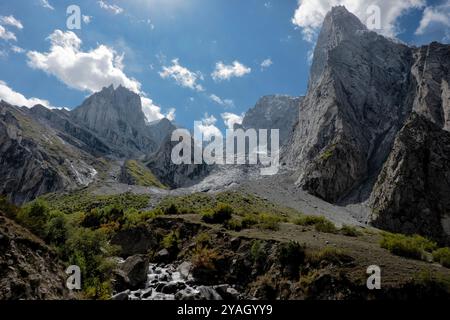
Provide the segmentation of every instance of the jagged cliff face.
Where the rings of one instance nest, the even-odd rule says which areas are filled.
[[[88,154],[66,143],[51,129],[43,126],[33,119],[28,109],[15,107],[1,101],[0,109],[0,194],[7,195],[9,199],[15,203],[24,203],[46,193],[83,187],[93,182],[98,173],[94,166],[98,165],[95,159]]]
[[[393,141],[412,106],[411,89],[412,83],[409,73],[413,59],[411,50],[406,46],[391,41],[367,29],[357,18],[343,7],[336,7],[327,15],[316,47],[308,93],[300,108],[299,120],[292,143],[293,147],[288,155],[288,159],[298,167],[298,184],[313,194],[331,202],[336,202],[377,172],[388,155]]]
[[[146,162],[147,167],[155,174],[161,183],[168,186],[173,189],[178,188],[191,186],[198,182],[207,175],[212,169],[212,167],[205,164],[194,164],[193,158],[194,152],[194,140],[191,141],[192,151],[192,164],[173,164],[171,157],[173,148],[179,143],[171,141],[171,137],[170,135],[165,138],[157,152],[152,154],[147,157]]]
[[[412,73],[417,84],[416,94],[413,108],[417,113],[421,114],[435,123],[440,127],[448,131],[450,130],[450,91],[449,87],[450,79],[450,46],[434,42],[429,45],[421,47],[415,50],[414,54],[415,62],[412,69]]]
[[[413,234],[422,234],[445,243],[450,243],[450,133],[441,129],[438,125],[424,117],[414,113],[397,136],[391,154],[386,162],[375,186],[371,198],[371,205],[374,210],[370,221],[376,226],[392,231]]]
[[[158,146],[156,142],[152,140],[145,121],[145,116],[142,110],[141,100],[140,96],[121,86],[116,89],[112,86],[108,88],[104,88],[101,92],[94,94],[90,97],[80,106],[72,112],[72,117],[78,122],[94,132],[100,137],[117,149],[125,156],[131,157],[144,155],[156,150]]]
[[[245,129],[269,129],[279,129],[280,145],[284,145],[288,142],[289,138],[293,131],[294,126],[298,119],[299,108],[303,97],[293,97],[282,95],[272,95],[263,97],[258,101],[256,105],[245,114],[241,127]]]

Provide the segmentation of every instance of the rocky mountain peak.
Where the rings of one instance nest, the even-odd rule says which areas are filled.
[[[321,31],[319,35],[314,54],[314,57],[311,69],[310,86],[316,85],[322,74],[326,66],[330,51],[336,47],[344,40],[356,41],[357,37],[354,36],[360,31],[367,31],[367,27],[353,14],[348,11],[344,6],[335,6],[326,16]]]

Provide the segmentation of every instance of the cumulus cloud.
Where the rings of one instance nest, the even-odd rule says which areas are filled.
[[[17,20],[14,16],[10,15],[11,16],[0,16],[0,24],[7,25],[15,27],[19,29],[23,29],[23,25],[22,25],[21,21]]]
[[[195,131],[200,133],[202,134],[204,139],[206,140],[210,140],[212,136],[222,136],[221,132],[215,125],[217,121],[217,119],[212,115],[205,114],[201,121],[195,123]],[[200,137],[194,137],[198,140],[201,140]]]
[[[178,85],[198,91],[204,91],[203,85],[198,84],[198,81],[203,79],[203,75],[199,72],[195,72],[191,71],[185,67],[181,66],[178,59],[174,59],[171,66],[163,66],[162,72],[158,72],[162,79],[172,78]]]
[[[262,61],[262,62],[260,66],[261,66],[261,70],[263,71],[273,65],[273,61],[269,58]]]
[[[112,84],[115,86],[121,85],[139,94],[141,85],[137,80],[127,77],[123,71],[123,56],[119,55],[111,48],[104,45],[100,45],[96,48],[86,52],[81,50],[81,46],[82,42],[75,33],[70,31],[64,32],[60,30],[56,30],[48,38],[51,44],[49,52],[43,52],[31,51],[27,53],[29,66],[35,69],[43,70],[47,73],[55,76],[70,87],[78,90],[94,92],[99,91],[103,88]]]
[[[226,65],[221,61],[216,63],[216,66],[214,71],[211,75],[214,80],[217,81],[228,80],[234,77],[242,77],[247,74],[251,73],[251,68],[248,67],[244,65],[238,61],[234,61],[231,65]]]
[[[421,35],[425,33],[428,29],[434,26],[444,26],[448,28],[450,27],[450,3],[434,7],[426,7],[423,13],[423,15],[419,26],[415,33],[417,35]]]
[[[149,121],[158,120],[166,116],[161,113],[161,108],[153,103],[151,99],[147,98],[145,93],[141,91],[141,83],[135,79],[127,76],[123,70],[123,55],[117,54],[115,50],[104,45],[100,45],[96,48],[89,51],[82,51],[81,47],[82,43],[81,39],[74,33],[70,31],[64,32],[56,29],[48,38],[51,44],[48,52],[43,52],[31,51],[27,53],[29,67],[40,70],[56,77],[68,86],[81,91],[87,91],[91,93],[99,91],[104,87],[108,87],[112,84],[116,87],[121,85],[136,93],[141,95],[142,99],[143,110]]]
[[[233,100],[229,99],[223,99],[218,96],[214,94],[211,94],[209,97],[211,100],[218,104],[222,106],[230,108],[235,106]]]
[[[48,0],[40,0],[41,6],[45,8],[50,10],[54,10],[54,7],[50,4]]]
[[[235,124],[242,124],[244,116],[244,114],[239,115],[231,113],[222,113],[221,116],[224,122],[228,129],[232,130],[233,129]]]
[[[114,4],[110,4],[105,1],[101,0],[97,2],[101,8],[115,15],[117,15],[123,13],[124,9]]]
[[[0,39],[6,40],[6,41],[10,40],[17,41],[15,34],[7,30],[1,25],[0,26]]]
[[[51,104],[46,100],[41,99],[32,97],[33,98],[27,98],[22,94],[13,90],[8,86],[6,82],[0,80],[0,100],[3,100],[12,105],[21,106],[25,106],[30,108],[38,104],[40,104],[49,108],[52,108]]]
[[[381,29],[377,31],[384,35],[393,37],[397,35],[399,31],[397,27],[397,22],[398,18],[411,9],[417,9],[425,6],[427,0],[404,0],[400,1],[384,0],[375,0],[371,1],[361,0],[300,0],[292,20],[293,24],[301,28],[305,41],[314,42],[318,31],[326,14],[333,6],[340,5],[344,5],[350,11],[360,18],[364,24],[369,17],[373,16],[373,11],[369,11],[376,6],[380,9],[381,17],[380,15]]]
[[[163,114],[160,107],[154,104],[152,100],[149,98],[145,97],[141,97],[142,107],[142,109],[146,117],[148,122],[159,120],[166,118],[171,121],[175,120],[175,115],[176,109],[172,108],[168,110],[167,114]]]

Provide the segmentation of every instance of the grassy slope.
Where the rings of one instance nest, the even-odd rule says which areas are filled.
[[[135,185],[147,187],[157,187],[163,189],[167,189],[167,187],[160,182],[154,175],[150,170],[136,160],[127,160],[125,163],[125,168],[134,181]]]

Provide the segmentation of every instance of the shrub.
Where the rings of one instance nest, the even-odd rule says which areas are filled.
[[[161,210],[157,209],[152,211],[141,212],[133,208],[126,211],[125,210],[124,217],[124,223],[122,228],[125,229],[129,229],[143,225],[148,221],[164,214]]]
[[[243,229],[247,229],[250,228],[259,223],[258,216],[254,214],[245,214],[243,218],[241,223]]]
[[[323,217],[321,216],[317,216],[305,215],[307,216],[302,216],[294,221],[295,224],[303,226],[312,226],[327,220]]]
[[[298,266],[304,261],[305,257],[305,252],[303,247],[297,242],[291,241],[291,242],[283,244],[281,246],[278,253],[278,257],[280,262],[283,266],[294,265],[294,266]]]
[[[436,248],[436,243],[429,240],[418,235],[410,236],[399,234],[394,234],[386,232],[382,234],[382,239],[380,243],[381,247],[387,249],[392,253],[399,256],[416,259],[424,259],[424,252],[430,252]]]
[[[250,253],[252,258],[254,262],[259,262],[265,259],[267,255],[266,251],[264,249],[264,244],[263,242],[258,240],[254,240],[250,249]]]
[[[237,219],[230,219],[225,223],[225,227],[229,230],[239,231],[243,229],[242,225],[242,221]]]
[[[6,197],[4,196],[0,196],[0,212],[2,212],[8,217],[12,219],[16,219],[17,215],[19,214],[20,208],[10,203]]]
[[[173,231],[171,232],[163,238],[162,242],[162,246],[170,252],[174,252],[179,250],[180,242],[181,244],[179,232],[177,231]]]
[[[50,218],[50,211],[48,205],[45,201],[40,200],[36,200],[31,203],[23,208],[23,210],[19,211],[17,218],[19,222],[41,238],[45,238],[46,234],[45,233],[46,225]]]
[[[274,231],[279,229],[279,223],[281,222],[281,218],[271,214],[261,214],[259,217],[259,219],[258,228],[271,230],[275,230]]]
[[[313,253],[309,255],[309,261],[314,264],[317,265],[323,262],[331,263],[337,265],[339,265],[347,263],[352,261],[353,259],[342,250],[335,248],[327,247],[319,251]]]
[[[345,225],[341,228],[340,233],[341,233],[346,236],[353,237],[357,237],[362,235],[362,232],[361,232],[355,227],[347,225]]]
[[[433,253],[433,257],[434,261],[439,263],[443,266],[449,268],[450,268],[450,248],[446,247],[445,248],[441,248],[434,251]]]
[[[226,204],[220,203],[219,203],[212,213],[211,211],[207,211],[207,212],[203,214],[202,220],[208,223],[218,223],[218,224],[226,222],[232,218],[233,211],[232,207]]]
[[[176,204],[173,203],[171,204],[167,207],[165,208],[164,213],[167,215],[178,215],[180,213]]]
[[[64,245],[68,237],[69,228],[66,216],[62,213],[58,211],[51,211],[49,220],[46,225],[45,232],[46,235],[45,238],[46,241],[57,246]]]
[[[85,292],[90,298],[97,299],[101,299],[111,294],[110,290],[105,293],[114,265],[109,258],[115,254],[118,248],[109,245],[106,235],[100,230],[94,230],[83,228],[77,228],[72,230],[66,243],[62,248],[62,252],[64,259],[73,265],[79,266],[81,270],[83,282],[83,288]]]
[[[212,246],[212,241],[211,237],[208,233],[204,232],[202,232],[197,235],[195,239],[196,243],[196,246],[200,248],[208,248]]]
[[[327,220],[323,220],[323,221],[316,223],[315,226],[316,231],[326,233],[330,233],[334,234],[338,232],[337,228],[336,227],[332,222]]]
[[[203,271],[215,271],[216,269],[216,261],[218,260],[219,256],[216,250],[203,247],[197,247],[194,252],[193,256],[192,257],[192,262],[194,269],[199,269]]]

